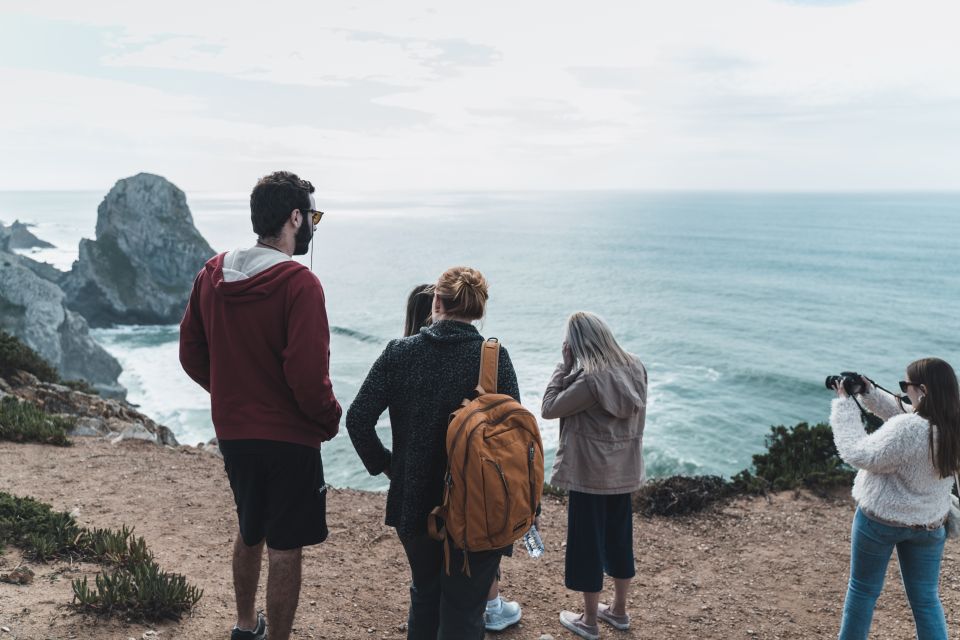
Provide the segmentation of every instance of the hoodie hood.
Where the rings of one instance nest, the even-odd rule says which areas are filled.
[[[455,343],[469,341],[484,341],[476,327],[471,324],[467,323],[449,320],[442,320],[431,324],[420,329],[420,335],[426,339],[431,341],[445,343]]]
[[[592,394],[602,409],[618,418],[627,418],[638,413],[645,407],[647,392],[647,375],[642,366],[635,362],[632,364],[615,367],[589,374],[584,374],[585,380]]]
[[[241,303],[262,300],[278,290],[283,283],[305,267],[284,254],[267,249],[278,256],[264,255],[262,249],[246,249],[233,251],[215,256],[206,263],[204,269],[217,294],[224,296],[228,301]]]
[[[226,253],[223,260],[223,273],[225,282],[232,282],[249,278],[278,264],[292,260],[292,258],[284,253],[269,247],[256,246],[248,249],[236,249]]]

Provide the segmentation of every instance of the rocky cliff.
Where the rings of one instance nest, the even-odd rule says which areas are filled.
[[[24,257],[5,252],[0,247],[0,328],[16,336],[50,362],[64,379],[84,379],[106,397],[124,397],[127,390],[117,381],[122,368],[89,334],[89,328],[85,319],[65,306],[65,295],[58,285],[42,275],[45,266]]]
[[[54,245],[37,237],[29,230],[31,225],[26,224],[16,220],[7,230],[7,245],[9,249],[51,248],[55,246]]]
[[[213,250],[196,229],[183,192],[163,177],[142,173],[117,182],[99,206],[95,240],[83,239],[80,244],[79,259],[61,282],[68,307],[84,316],[92,326],[107,326],[113,324],[157,324],[178,322],[182,316],[194,278],[206,260],[214,254]]]

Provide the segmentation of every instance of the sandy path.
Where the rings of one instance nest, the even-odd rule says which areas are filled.
[[[38,579],[26,588],[0,583],[0,627],[10,627],[0,638],[138,640],[150,629],[163,639],[225,639],[234,620],[228,556],[235,526],[231,498],[219,458],[187,448],[172,450],[134,442],[117,445],[82,439],[69,449],[0,443],[0,490],[40,499],[66,511],[79,507],[79,520],[87,526],[135,525],[165,570],[181,572],[206,592],[195,613],[178,624],[143,625],[77,616],[66,605],[71,599],[70,578],[94,572],[93,566],[33,565]],[[782,494],[771,499],[743,500],[710,514],[680,519],[635,519],[637,574],[629,603],[636,624],[631,632],[602,631],[603,638],[768,638],[799,639],[835,637],[846,579],[851,505],[848,501],[825,501],[806,495]],[[403,553],[391,529],[382,526],[384,495],[337,489],[328,498],[331,539],[305,553],[304,584],[294,637],[299,638],[403,638],[407,601],[407,571]],[[504,562],[503,593],[524,605],[523,625],[490,637],[527,640],[549,632],[557,638],[573,638],[556,622],[559,609],[578,607],[579,597],[563,587],[563,548],[566,513],[563,503],[550,499],[544,506],[546,556],[535,562],[521,552]],[[892,567],[876,614],[873,638],[913,638],[912,622],[897,570]],[[960,545],[948,542],[942,585],[949,620],[954,621],[960,611],[960,575],[957,562]],[[20,560],[15,549],[0,556],[0,570],[8,570]],[[951,637],[960,637],[959,624],[951,624]]]

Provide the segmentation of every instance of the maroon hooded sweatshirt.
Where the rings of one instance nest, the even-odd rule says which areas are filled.
[[[187,374],[210,393],[213,423],[219,440],[258,439],[288,442],[316,448],[337,434],[342,410],[334,395],[329,374],[329,330],[323,290],[318,278],[306,267],[294,261],[285,261],[243,280],[225,282],[223,271],[224,253],[210,259],[197,277],[180,328],[180,361]]]

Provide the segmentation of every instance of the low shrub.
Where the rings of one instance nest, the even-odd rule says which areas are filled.
[[[94,395],[99,395],[99,391],[88,382],[82,379],[70,380],[62,380],[57,370],[39,354],[15,336],[0,329],[0,378],[6,378],[18,371],[24,371],[33,375],[42,382],[62,384],[74,390]]]
[[[568,495],[568,490],[558,487],[545,481],[542,492],[544,496],[551,496],[561,498],[566,498]]]
[[[142,537],[137,537],[125,525],[120,531],[105,529],[87,529],[79,526],[73,517],[66,513],[53,511],[50,506],[30,498],[19,498],[0,491],[0,549],[5,543],[20,547],[28,558],[40,561],[68,558],[73,561],[97,562],[109,566],[109,571],[95,576],[95,587],[91,587],[86,578],[73,580],[74,605],[80,610],[108,616],[122,613],[131,618],[148,620],[179,619],[201,600],[202,591],[187,583],[182,575],[163,572],[155,561]]]
[[[144,562],[97,575],[95,579],[95,587],[91,588],[86,577],[73,581],[75,605],[78,609],[106,616],[121,614],[152,620],[169,619],[180,620],[183,612],[188,611],[200,601],[203,592],[188,584],[182,575],[163,572],[155,562]]]
[[[732,495],[735,490],[733,485],[720,476],[672,476],[667,478],[656,479],[647,483],[633,495],[633,505],[635,511],[645,516],[670,516],[683,515],[700,511],[709,506]]]
[[[47,505],[30,498],[19,498],[0,491],[0,544],[10,544],[22,548],[29,559],[44,561],[69,555],[76,549],[76,542],[82,532],[80,528],[69,514],[55,512]]]
[[[835,446],[830,425],[822,423],[811,426],[804,422],[790,428],[781,425],[773,427],[765,440],[767,452],[753,456],[754,475],[769,483],[769,487],[776,491],[803,488],[823,490],[841,486],[849,486],[855,474],[854,470],[842,461]]]
[[[633,495],[634,509],[645,516],[668,516],[694,513],[717,503],[739,495],[762,495],[768,492],[804,488],[823,494],[833,489],[849,487],[855,475],[854,469],[843,462],[835,448],[831,427],[822,423],[811,426],[805,422],[792,427],[774,426],[765,438],[766,452],[752,456],[753,468],[743,470],[728,480],[718,476],[675,476],[651,481]]]
[[[0,400],[0,440],[4,440],[23,443],[28,442],[61,446],[71,446],[66,433],[76,424],[73,420],[47,414],[43,409],[33,403],[10,396],[6,396]]]
[[[52,366],[35,351],[14,336],[0,329],[0,377],[6,377],[19,370],[28,372],[35,376],[42,382],[56,383],[61,380],[56,369]]]

